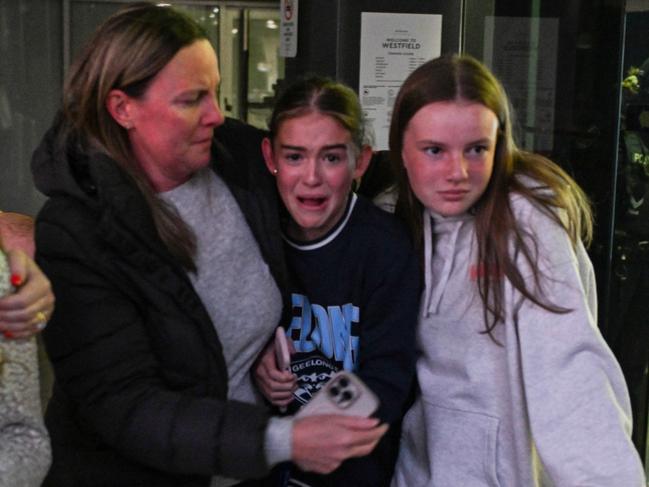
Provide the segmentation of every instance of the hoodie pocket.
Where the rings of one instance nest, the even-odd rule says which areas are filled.
[[[439,406],[419,398],[404,418],[400,451],[394,479],[393,487],[417,486],[426,487],[468,486],[475,487],[500,487],[496,472],[497,442],[499,419],[485,414],[470,412]]]

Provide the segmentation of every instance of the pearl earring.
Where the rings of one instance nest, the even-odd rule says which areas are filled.
[[[278,170],[276,167],[274,170],[273,168],[273,172],[272,170],[273,175],[277,175],[278,174]]]

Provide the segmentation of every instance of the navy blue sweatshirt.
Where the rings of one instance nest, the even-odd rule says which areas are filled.
[[[417,260],[406,229],[395,217],[377,208],[367,200],[351,194],[344,216],[328,234],[316,241],[298,242],[285,237],[285,251],[292,283],[292,319],[287,325],[287,334],[297,352],[292,357],[292,370],[298,375],[299,383],[292,406],[293,412],[304,403],[339,369],[354,371],[378,396],[380,403],[376,416],[391,426],[390,431],[372,454],[365,458],[348,460],[330,476],[307,475],[296,471],[296,477],[312,485],[380,486],[389,484],[398,446],[398,428],[415,374],[415,333],[421,292]]]

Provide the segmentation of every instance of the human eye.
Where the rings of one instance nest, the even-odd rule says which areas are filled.
[[[489,150],[489,146],[485,144],[477,144],[470,146],[467,150],[467,154],[472,155],[477,157],[481,157],[485,155],[488,151]]]
[[[302,159],[302,154],[301,154],[297,152],[285,152],[282,157],[287,163],[292,165],[296,165],[300,163]]]
[[[324,153],[322,159],[329,164],[334,165],[344,162],[345,158],[344,155],[338,152],[334,151],[335,152],[330,152]]]
[[[422,151],[429,156],[439,156],[442,152],[442,148],[436,145],[430,145],[422,147]]]
[[[198,105],[200,101],[204,98],[205,94],[204,92],[196,92],[192,93],[186,94],[180,97],[179,102],[181,105],[188,106],[193,106]]]

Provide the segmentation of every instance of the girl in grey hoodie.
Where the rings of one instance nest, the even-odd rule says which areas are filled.
[[[513,142],[507,98],[499,82],[482,64],[470,57],[452,55],[427,62],[409,76],[396,99],[390,133],[390,149],[397,166],[400,188],[396,212],[408,221],[421,250],[425,283],[418,332],[419,355],[417,369],[420,393],[404,419],[399,458],[392,487],[457,486],[642,486],[645,481],[641,463],[630,439],[630,408],[627,390],[618,364],[597,329],[594,273],[583,243],[589,241],[592,231],[591,214],[585,195],[565,172],[545,158],[519,150]]]

